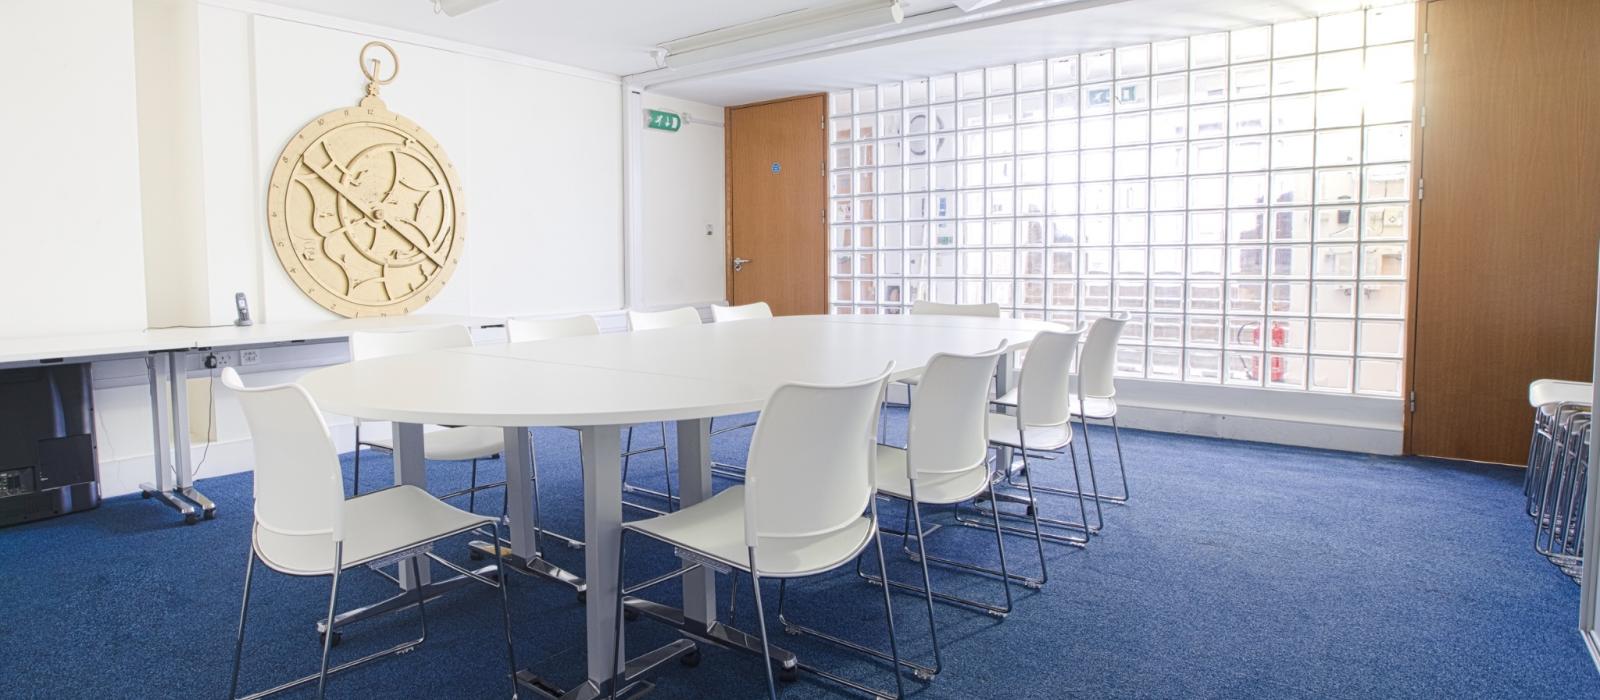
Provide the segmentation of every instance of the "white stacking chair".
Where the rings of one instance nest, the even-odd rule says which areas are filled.
[[[1118,408],[1115,398],[1115,356],[1120,335],[1130,316],[1123,312],[1094,320],[1088,329],[1080,354],[1076,376],[1076,388],[1071,397],[1071,411],[1082,427],[1091,490],[1086,495],[1094,498],[1096,517],[1094,532],[1103,528],[1102,503],[1126,504],[1130,495],[1120,440],[1120,430],[1116,419]],[[1122,486],[1121,495],[1104,494],[1099,490],[1089,431],[1089,419],[1111,422]],[[1063,496],[1078,496],[1078,491],[1035,484],[1036,491]],[[1016,392],[1012,391],[996,399],[995,404],[1016,407]]]
[[[624,587],[622,577],[627,535],[639,535],[673,546],[695,567],[747,572],[751,577],[770,698],[777,696],[761,594],[761,579],[780,579],[779,615],[781,619],[787,580],[825,573],[847,565],[876,543],[880,571],[886,571],[876,503],[876,414],[892,364],[874,378],[841,385],[786,384],[775,389],[761,413],[749,449],[746,483],[723,490],[709,499],[663,516],[625,523],[619,552],[618,589],[628,595],[677,576],[657,577],[630,590]],[[805,633],[889,660],[895,673],[896,693],[869,688],[833,673],[805,665],[783,669],[786,676],[800,669],[877,697],[902,697],[904,690],[888,585],[882,587],[890,649],[888,654],[795,625],[785,625],[790,632]],[[623,657],[620,628],[623,617],[619,595],[617,618],[619,644],[614,651],[613,666]]]
[[[503,432],[501,428],[464,426],[446,428],[427,432],[424,437],[424,458],[431,461],[471,461],[469,488],[443,495],[447,499],[466,494],[470,500],[468,510],[475,510],[476,492],[502,486],[503,482],[479,486],[477,482],[478,460],[494,458],[503,453]],[[357,361],[397,355],[468,346],[472,345],[471,333],[465,326],[451,325],[431,329],[402,332],[378,332],[364,331],[353,333],[349,339],[350,359]],[[393,441],[389,438],[362,438],[363,421],[358,418],[354,420],[355,431],[354,476],[353,495],[360,495],[361,450],[366,447],[393,453]]]
[[[1003,533],[997,510],[991,510],[1001,570],[997,571],[964,562],[930,556],[925,546],[922,507],[956,505],[971,501],[989,489],[992,475],[987,426],[991,379],[1006,345],[1003,341],[996,349],[974,355],[938,354],[932,357],[921,376],[921,399],[909,413],[906,449],[882,444],[877,447],[877,487],[880,495],[905,502],[911,529],[898,533],[884,527],[884,533],[901,535],[903,550],[922,565],[922,587],[889,580],[889,585],[925,597],[934,659],[932,668],[905,662],[920,678],[930,678],[942,669],[942,658],[934,615],[934,599],[971,607],[1003,619],[1012,610],[1011,577],[1006,565]],[[1004,605],[992,605],[933,590],[929,570],[929,561],[1000,577],[1004,592]],[[861,572],[858,558],[858,575],[877,584],[880,578]],[[909,539],[914,537],[918,546],[914,553],[909,548]]]
[[[711,307],[713,322],[720,323],[756,319],[773,318],[770,306],[764,302],[755,302],[750,304],[735,306],[726,306],[716,305]],[[712,461],[713,474],[734,480],[744,480],[744,467],[741,465]],[[716,429],[714,419],[710,433],[712,437],[734,431],[754,427],[755,422],[751,421]]]
[[[1533,514],[1537,508],[1538,486],[1555,451],[1555,437],[1562,426],[1572,414],[1589,410],[1593,399],[1593,384],[1586,382],[1540,379],[1530,383],[1528,393],[1529,406],[1534,410],[1534,426],[1525,478],[1524,488],[1529,514]]]
[[[713,321],[718,323],[725,322],[751,319],[772,318],[773,314],[769,305],[765,302],[754,302],[754,303],[736,306],[727,306],[717,305],[711,306]]]
[[[634,429],[631,425],[626,430],[622,476],[625,492],[643,494],[663,499],[666,504],[666,511],[626,501],[627,506],[659,515],[671,511],[679,498],[672,493],[672,473],[666,445],[667,428],[665,421],[658,423],[662,442],[660,446],[633,450]],[[643,331],[700,325],[702,320],[698,310],[693,307],[681,307],[658,312],[627,311],[627,315],[630,331]],[[632,456],[657,450],[662,452],[666,492],[628,484],[627,477]]]
[[[1008,529],[1012,533],[1033,536],[1040,547],[1041,585],[1047,580],[1042,545],[1043,540],[1083,547],[1094,529],[1087,521],[1087,507],[1075,453],[1071,448],[1073,437],[1070,384],[1072,367],[1078,351],[1081,332],[1041,331],[1029,346],[1019,377],[1014,414],[990,413],[988,417],[989,440],[993,446],[1013,448],[1021,458],[1020,470],[1013,471],[1013,464],[1000,465],[1005,477],[994,485],[1014,485],[1014,474],[1021,473],[1025,497],[991,488],[989,506],[997,508],[1002,501],[1026,506],[1026,518],[1032,521],[1032,530]],[[1036,494],[1043,493],[1033,484],[1032,453],[1070,454],[1081,519],[1077,522],[1041,517],[1042,504]],[[1076,536],[1041,532],[1041,524],[1082,532]],[[1020,517],[1002,511],[1002,517]]]
[[[630,330],[637,331],[652,330],[699,325],[703,322],[698,310],[693,307],[681,307],[669,310],[654,312],[646,312],[631,310],[627,311],[627,316]]]
[[[949,304],[917,299],[908,312],[913,315],[937,315],[988,318],[1000,318],[1000,305],[996,303],[970,304]],[[906,386],[907,408],[911,405],[913,389],[918,385],[920,380],[918,376],[910,376],[899,381]],[[880,427],[880,433],[886,432],[886,414],[879,419],[884,422]]]
[[[497,582],[445,561],[430,551],[437,541],[486,526],[499,530],[499,520],[454,508],[416,486],[398,485],[345,500],[339,458],[320,411],[306,390],[291,384],[246,389],[233,368],[223,368],[222,384],[237,395],[250,429],[255,452],[253,526],[228,697],[236,699],[254,567],[257,560],[276,572],[298,577],[331,576],[326,620],[329,628],[323,639],[319,672],[246,696],[258,698],[315,683],[321,699],[329,676],[381,658],[407,653],[427,639],[424,588],[417,587],[416,603],[422,635],[410,641],[328,668],[342,572],[389,562],[410,562],[413,581],[420,580],[418,558],[424,556],[479,582],[499,588],[512,694],[516,695],[515,660],[504,574]]]

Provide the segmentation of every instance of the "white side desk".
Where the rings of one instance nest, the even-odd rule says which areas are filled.
[[[482,325],[498,324],[499,320],[452,316],[418,316],[256,324],[251,326],[183,327],[91,334],[78,334],[0,339],[0,369],[57,364],[75,364],[118,359],[142,358],[146,365],[152,412],[154,480],[142,486],[145,497],[157,499],[179,512],[189,524],[214,517],[216,505],[193,487],[188,425],[188,396],[184,381],[189,353],[347,340],[352,332],[367,330],[411,330],[449,324]]]
[[[1019,320],[925,316],[804,317],[761,319],[678,328],[446,350],[357,362],[313,371],[301,381],[326,411],[396,424],[396,482],[427,487],[422,455],[422,426],[429,423],[504,427],[511,545],[508,566],[531,572],[545,571],[531,517],[533,448],[529,427],[570,425],[581,430],[586,583],[587,680],[566,692],[523,670],[517,676],[526,689],[546,697],[585,699],[606,696],[619,672],[630,687],[652,668],[694,650],[696,639],[760,654],[759,641],[717,621],[714,572],[701,568],[685,574],[682,610],[629,598],[628,607],[676,626],[686,638],[611,668],[617,598],[616,571],[622,516],[619,428],[634,423],[676,421],[682,502],[687,506],[712,496],[709,429],[711,417],[759,410],[773,389],[786,382],[836,383],[876,375],[889,360],[896,363],[895,379],[917,375],[937,351],[973,353],[994,348],[1002,339],[1018,349],[1051,324]],[[792,653],[774,648],[772,659],[790,669],[798,662]],[[422,582],[402,581],[402,586],[431,585],[424,569]],[[1009,377],[1008,361],[1003,361],[999,377]]]

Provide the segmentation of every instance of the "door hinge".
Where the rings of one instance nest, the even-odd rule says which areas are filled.
[[[1416,409],[1416,396],[1415,391],[1410,391],[1408,398],[1408,411],[1411,413],[1415,413]]]
[[[1424,178],[1420,177],[1418,178],[1417,199],[1419,202],[1423,199],[1425,190],[1424,185]]]
[[[1420,107],[1420,119],[1419,128],[1425,128],[1427,119],[1427,107],[1425,104]]]
[[[827,130],[827,121],[824,117],[820,122],[820,128],[825,131]]]
[[[1429,36],[1427,32],[1424,32],[1422,36],[1422,55],[1426,56],[1429,52]]]

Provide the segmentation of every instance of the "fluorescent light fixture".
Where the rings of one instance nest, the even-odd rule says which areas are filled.
[[[472,11],[493,3],[498,0],[432,0],[433,7],[436,14],[442,14],[453,17]]]
[[[965,12],[969,12],[989,6],[1000,2],[1000,0],[953,0],[955,5]]]
[[[886,24],[883,14],[885,4],[889,4],[892,14],[895,8],[904,9],[899,0],[841,0],[831,4],[787,12],[737,25],[712,30],[662,43],[658,46],[667,50],[669,55],[676,56],[747,41],[758,38],[776,44],[883,26]]]
[[[905,18],[904,7],[901,0],[890,0],[890,15],[895,24],[901,24]]]

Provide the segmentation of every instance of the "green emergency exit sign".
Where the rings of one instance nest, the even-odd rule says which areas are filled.
[[[680,115],[670,112],[651,109],[647,111],[647,128],[676,132],[680,130],[683,121]]]

